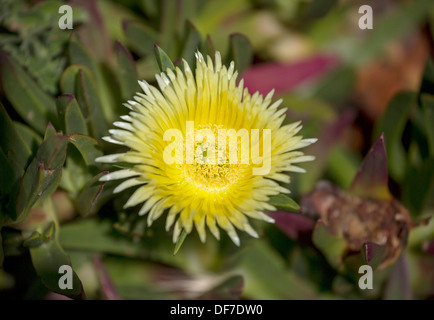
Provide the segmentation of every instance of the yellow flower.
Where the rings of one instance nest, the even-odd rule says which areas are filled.
[[[129,163],[132,167],[110,173],[102,177],[102,181],[125,179],[113,192],[120,192],[130,187],[139,186],[125,204],[125,208],[142,204],[139,215],[147,214],[148,226],[167,211],[166,231],[174,225],[173,238],[175,243],[183,229],[189,234],[195,226],[202,242],[206,239],[205,224],[216,238],[220,238],[219,227],[225,230],[235,244],[239,246],[239,239],[234,226],[254,237],[258,236],[249,223],[248,217],[273,222],[275,221],[263,212],[277,209],[268,203],[271,195],[290,192],[278,182],[288,183],[290,179],[286,172],[305,172],[296,163],[313,160],[313,156],[307,156],[296,150],[312,144],[317,139],[304,139],[296,135],[301,128],[300,122],[282,125],[286,109],[277,109],[282,100],[272,103],[273,90],[264,98],[258,92],[251,96],[243,85],[243,80],[236,84],[237,74],[233,61],[228,68],[222,65],[220,53],[216,52],[214,64],[209,55],[206,60],[200,53],[196,54],[196,69],[194,74],[185,60],[183,72],[178,68],[156,75],[159,89],[143,81],[138,81],[144,93],[137,93],[134,100],[123,105],[130,109],[129,114],[121,117],[123,121],[115,122],[116,129],[109,130],[110,136],[104,137],[105,141],[129,147],[130,151],[99,157],[97,161],[109,163]],[[221,140],[210,138],[219,136],[225,130],[234,134],[235,139],[225,145],[226,137]]]

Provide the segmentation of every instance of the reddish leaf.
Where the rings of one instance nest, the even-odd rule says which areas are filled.
[[[87,50],[99,61],[104,62],[111,61],[113,53],[111,41],[96,0],[72,0],[71,2],[73,6],[79,7],[86,11],[89,17],[87,21],[77,29],[76,33]]]
[[[313,220],[303,215],[285,212],[279,211],[274,212],[270,212],[268,213],[275,221],[276,226],[292,239],[296,240],[305,239],[310,239],[310,235],[314,227],[315,223]]]
[[[366,262],[375,269],[383,260],[385,256],[386,251],[386,247],[385,246],[376,244],[371,242],[368,242],[364,244],[362,248]]]
[[[390,274],[384,291],[384,300],[412,300],[412,293],[410,281],[409,267],[404,255],[403,253],[395,264]]]
[[[429,254],[434,255],[434,240],[432,241],[427,241],[423,243],[422,247],[423,251]]]
[[[386,200],[390,200],[391,196],[388,187],[388,179],[387,156],[385,146],[384,134],[381,135],[369,152],[365,158],[350,187],[350,191],[361,197],[368,197]]]
[[[257,91],[264,95],[274,89],[276,94],[284,93],[290,91],[295,87],[309,80],[312,80],[322,75],[333,68],[337,65],[337,57],[321,55],[303,61],[292,64],[269,63],[265,63],[261,65],[256,65],[248,69],[243,75],[244,81],[249,90],[252,94]]]
[[[108,300],[121,300],[121,298],[118,293],[111,279],[109,274],[106,269],[101,259],[98,255],[95,255],[93,259],[94,265],[97,272],[98,277],[104,297]]]

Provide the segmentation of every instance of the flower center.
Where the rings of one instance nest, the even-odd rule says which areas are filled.
[[[194,146],[194,151],[195,155],[193,164],[185,164],[181,165],[183,172],[183,176],[186,181],[197,188],[205,191],[218,193],[226,190],[242,176],[244,171],[249,166],[246,164],[241,164],[239,160],[237,163],[230,163],[229,158],[229,145],[223,146],[218,146],[218,130],[224,128],[221,125],[210,124],[206,125],[200,125],[198,129],[209,129],[214,133],[215,141],[210,141],[206,138],[200,141],[195,141]],[[241,146],[240,141],[237,141],[237,151],[239,159]],[[197,130],[195,130],[195,136],[197,136]],[[214,154],[210,151],[214,149]],[[214,157],[214,161],[210,160]]]

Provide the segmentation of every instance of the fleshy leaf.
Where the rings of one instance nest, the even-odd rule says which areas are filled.
[[[391,196],[388,187],[388,177],[387,158],[384,137],[383,133],[370,150],[365,158],[350,187],[350,191],[361,197],[368,197],[386,200],[390,200]]]
[[[380,265],[382,261],[385,256],[386,251],[386,247],[381,245],[376,244],[371,242],[368,242],[363,245],[362,250],[363,255],[366,262],[369,265],[374,269],[375,269]]]
[[[96,60],[100,62],[109,62],[112,56],[112,50],[111,41],[104,23],[103,17],[101,15],[97,1],[81,0],[73,0],[74,10],[81,8],[85,11],[88,16],[86,22],[80,25],[76,32],[80,40]]]
[[[26,166],[32,153],[30,149],[15,128],[10,118],[2,104],[0,102],[0,147],[3,151],[7,158],[12,159],[22,168],[20,171]],[[20,172],[16,172],[17,176],[22,174]]]
[[[58,134],[56,130],[52,124],[53,123],[49,122],[46,128],[44,135],[44,140],[46,140],[52,136],[56,135]]]
[[[42,234],[36,231],[32,233],[32,235],[23,242],[23,246],[26,247],[36,247],[41,245],[44,243],[44,239]]]
[[[76,207],[79,214],[83,216],[87,216],[95,213],[98,208],[97,201],[103,189],[105,183],[99,182],[100,177],[108,173],[108,170],[97,175],[88,181],[78,195],[76,199]]]
[[[404,149],[401,143],[401,138],[412,107],[415,105],[416,99],[416,94],[411,92],[404,92],[398,94],[392,99],[387,108],[387,109],[382,118],[377,124],[374,131],[375,136],[379,136],[382,131],[387,142],[386,149],[388,157],[388,167],[391,176],[399,181],[402,179],[405,173],[405,162],[406,162]]]
[[[183,229],[175,245],[175,246],[174,250],[173,255],[176,255],[181,247],[183,243],[187,236],[187,232]]]
[[[430,157],[417,166],[411,166],[408,168],[404,179],[405,183],[402,188],[403,192],[402,198],[404,203],[410,211],[413,217],[418,218],[421,213],[423,213],[423,209],[430,204],[434,190],[434,158]]]
[[[253,60],[253,50],[250,42],[247,37],[243,35],[238,33],[230,34],[230,44],[229,48],[228,61],[234,61],[236,70],[241,74],[250,66]]]
[[[395,264],[391,272],[387,281],[386,286],[383,293],[383,298],[386,300],[411,300],[412,296],[410,280],[409,267],[406,260],[405,253],[402,253]]]
[[[19,136],[21,136],[27,146],[33,155],[34,154],[35,154],[39,145],[41,144],[43,139],[42,138],[39,134],[28,126],[22,123],[17,121],[13,121],[13,124]]]
[[[63,165],[65,161],[68,141],[67,137],[60,135],[52,135],[40,145],[35,157],[30,164],[24,174],[17,200],[17,214],[20,218],[20,220],[25,217],[30,209],[36,202],[36,201],[49,195],[56,189],[61,177]]]
[[[83,46],[78,40],[73,37],[72,37],[68,47],[68,52],[71,65],[83,65],[90,69],[91,72],[96,75],[98,71],[98,67],[96,62],[95,62],[90,54]]]
[[[175,70],[173,63],[167,54],[157,45],[154,46],[154,51],[159,68],[161,72],[166,72],[167,69]]]
[[[255,299],[275,300],[288,299],[315,299],[317,294],[311,282],[298,275],[291,269],[287,267],[287,262],[266,241],[255,241],[254,245],[250,246],[243,250],[239,266],[245,279],[245,286],[243,292],[246,296]]]
[[[288,236],[292,239],[297,240],[301,240],[305,235],[310,235],[314,228],[315,222],[311,219],[303,215],[286,212],[276,211],[278,212],[270,212],[269,214],[275,221],[276,226],[284,232]]]
[[[78,76],[76,79],[76,98],[81,107],[86,109],[90,126],[90,131],[94,137],[98,139],[107,134],[108,128],[104,115],[104,111],[100,100],[98,95],[97,88],[90,74],[86,72],[81,68],[78,72]]]
[[[71,134],[78,133],[88,135],[88,131],[86,121],[80,108],[74,96],[69,94],[65,94],[59,96],[56,101],[57,108],[59,120],[63,125],[66,134]]]
[[[279,194],[277,195],[271,196],[269,203],[270,204],[282,210],[294,212],[295,211],[299,211],[300,207],[295,201],[284,194]]]
[[[120,300],[121,298],[118,293],[111,279],[109,274],[106,269],[101,259],[98,255],[95,255],[93,261],[100,284],[101,289],[104,296],[106,300]]]
[[[120,86],[122,97],[125,101],[129,100],[133,97],[135,93],[139,91],[139,86],[137,81],[138,77],[135,62],[131,54],[125,46],[121,42],[117,41],[115,49],[117,58],[117,76]]]
[[[186,21],[185,28],[185,36],[184,45],[182,51],[181,57],[186,60],[189,65],[193,67],[195,59],[194,53],[199,49],[201,42],[201,37],[199,32],[198,31],[190,21]]]
[[[323,253],[327,260],[333,267],[337,267],[341,264],[343,255],[346,250],[347,246],[344,238],[333,235],[329,230],[322,220],[318,220],[315,226],[315,228],[312,236],[312,240],[315,246]]]
[[[78,134],[73,134],[69,136],[69,140],[80,152],[85,162],[89,166],[96,166],[95,159],[104,155],[99,144],[96,140],[89,136]]]
[[[76,273],[73,271],[73,275],[72,289],[64,288],[66,289],[61,289],[59,285],[59,281],[63,274],[58,272],[61,266],[68,266],[72,268],[72,266],[69,258],[56,240],[52,238],[52,240],[45,242],[38,246],[29,248],[34,268],[44,284],[49,289],[57,293],[65,295],[72,298],[83,298],[84,294],[82,284]]]
[[[336,58],[328,56],[317,56],[303,61],[292,64],[270,63],[266,63],[250,67],[243,75],[245,86],[248,87],[250,93],[254,93],[257,91],[265,95],[274,89],[276,94],[281,94],[289,91],[299,85],[307,81],[318,77],[333,68],[337,63]]]
[[[11,58],[5,52],[0,52],[0,80],[4,93],[19,115],[31,126],[40,133],[43,133],[48,122],[55,120],[56,108],[54,99],[39,88],[35,81]]]
[[[127,37],[129,47],[139,54],[145,56],[151,54],[153,49],[154,44],[157,42],[158,35],[155,31],[146,25],[142,23],[129,21],[123,21],[122,25],[126,39]]]

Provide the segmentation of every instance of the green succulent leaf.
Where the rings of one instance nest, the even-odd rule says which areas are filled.
[[[72,289],[64,288],[66,289],[61,289],[59,285],[62,276],[61,267],[66,266],[72,267],[69,257],[64,251],[56,239],[52,239],[51,241],[44,242],[38,246],[29,248],[33,265],[35,269],[45,286],[51,290],[60,294],[73,298],[84,298],[84,293],[82,284],[76,273],[73,271]]]
[[[284,194],[277,194],[279,195],[272,196],[269,201],[269,205],[270,204],[274,206],[281,210],[293,212],[295,211],[298,212],[300,208],[300,207],[295,201]]]
[[[23,246],[26,247],[36,247],[42,245],[44,242],[44,238],[42,234],[36,231],[32,233],[32,235],[23,242]]]
[[[286,263],[282,258],[270,245],[265,242],[260,240],[255,242],[253,246],[247,247],[242,254],[241,260],[239,264],[240,268],[245,279],[245,285],[243,294],[254,299],[278,300],[283,299],[315,299],[317,296],[312,284],[300,277],[290,269],[286,268]]]
[[[88,181],[82,190],[81,190],[76,199],[76,206],[78,213],[82,216],[87,216],[93,214],[97,211],[98,207],[97,203],[103,189],[105,183],[101,183],[98,179],[109,172],[105,171],[97,175]]]
[[[56,106],[54,101],[51,96],[42,91],[33,79],[11,58],[5,52],[0,52],[0,82],[6,96],[20,116],[37,131],[42,134],[45,130],[46,126],[49,121],[55,121]]]
[[[195,52],[200,48],[201,42],[201,36],[197,29],[194,26],[190,21],[187,21],[185,25],[185,30],[184,35],[185,33],[185,38],[183,42],[183,47],[181,56],[185,59],[190,66],[193,66],[195,61]]]
[[[22,168],[15,174],[19,177],[22,173],[22,169],[26,167],[30,157],[32,154],[31,150],[17,130],[10,118],[6,110],[0,102],[0,147],[3,151],[7,158],[12,159]]]
[[[343,255],[347,247],[345,240],[341,237],[336,236],[332,234],[322,220],[318,220],[312,235],[312,240],[315,246],[323,253],[330,265],[336,268],[341,264]]]
[[[227,57],[228,62],[233,60],[235,63],[235,67],[237,71],[241,74],[250,66],[253,60],[253,50],[250,42],[247,37],[241,34],[235,33],[230,36],[230,44],[228,58]]]
[[[391,176],[399,181],[401,181],[404,176],[405,170],[405,162],[406,162],[404,149],[401,143],[401,138],[412,108],[415,104],[416,100],[416,94],[411,92],[404,92],[396,95],[389,104],[385,113],[382,118],[377,124],[374,133],[377,138],[381,132],[384,132],[384,137],[387,142],[386,149],[388,157],[388,166]]]
[[[95,139],[89,136],[78,134],[73,134],[69,136],[69,141],[78,149],[82,156],[87,166],[96,166],[97,164],[95,161],[96,158],[104,155],[99,144]]]
[[[95,138],[99,139],[103,136],[107,134],[108,128],[107,124],[105,120],[103,108],[97,92],[97,86],[96,86],[92,76],[83,69],[78,70],[78,75],[76,79],[76,98],[81,107],[81,108],[85,108],[88,120],[90,127],[90,131]]]
[[[166,53],[157,45],[154,46],[154,51],[159,68],[161,72],[166,72],[167,70],[168,69],[175,70],[175,66],[173,65],[172,61]]]
[[[74,96],[72,95],[62,95],[57,98],[56,102],[58,114],[60,122],[64,125],[65,133],[69,135],[72,134],[79,134],[88,135],[88,131],[86,121],[80,108]]]
[[[434,196],[434,158],[428,158],[419,165],[409,167],[405,176],[405,183],[403,186],[403,202],[410,211],[413,217],[418,218],[419,216],[427,206],[433,202]]]
[[[176,255],[180,249],[187,236],[187,232],[183,229],[175,245],[175,246],[174,250],[173,255]]]
[[[154,30],[148,26],[142,23],[129,21],[123,21],[123,27],[124,33],[128,42],[129,47],[134,51],[143,56],[152,54],[153,47],[156,42],[158,38],[158,34]]]
[[[13,124],[15,128],[18,133],[18,135],[22,137],[29,150],[31,150],[32,155],[37,153],[36,152],[38,147],[42,142],[43,140],[41,136],[36,132],[28,126],[22,123],[17,121],[13,121]]]
[[[44,135],[44,140],[46,140],[52,136],[53,136],[58,134],[56,130],[52,124],[51,122],[47,125]]]
[[[28,167],[23,177],[17,200],[17,219],[22,220],[27,214],[33,205],[39,200],[46,197],[56,190],[60,180],[63,166],[66,156],[67,145],[69,140],[66,136],[55,134],[47,138],[40,146],[34,158]]]
[[[123,101],[131,100],[135,93],[139,91],[138,78],[135,62],[131,54],[125,46],[121,42],[117,41],[116,44],[117,68],[117,76],[120,86]]]

